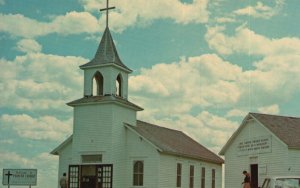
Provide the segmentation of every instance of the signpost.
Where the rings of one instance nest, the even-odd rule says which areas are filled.
[[[29,188],[31,188],[31,186],[36,186],[37,184],[37,169],[3,169],[3,177],[2,184],[8,186],[8,188],[10,187],[10,185],[29,186]]]

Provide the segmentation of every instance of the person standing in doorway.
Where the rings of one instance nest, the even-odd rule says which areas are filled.
[[[243,184],[243,188],[251,188],[250,184],[251,182],[250,174],[246,171],[243,171],[244,176],[245,176],[244,180],[242,184]]]
[[[60,183],[59,181],[60,184],[60,187],[63,188],[67,188],[67,180],[66,173],[63,173],[63,175],[60,179]]]

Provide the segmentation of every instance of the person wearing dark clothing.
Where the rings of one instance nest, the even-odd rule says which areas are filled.
[[[244,180],[242,184],[243,184],[243,188],[251,188],[250,184],[251,182],[250,174],[246,171],[243,171],[243,173],[245,176]]]
[[[60,179],[60,183],[59,181],[60,184],[60,187],[63,188],[67,188],[67,180],[66,173],[63,173],[63,175]]]

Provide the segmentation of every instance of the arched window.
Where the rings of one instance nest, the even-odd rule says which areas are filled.
[[[133,186],[143,186],[143,179],[144,169],[144,165],[143,161],[134,161],[133,168]]]
[[[122,96],[122,78],[120,73],[117,77],[116,82],[116,93],[114,93],[118,96]]]
[[[93,79],[93,96],[96,96],[103,95],[103,77],[101,73],[97,71],[94,76]]]

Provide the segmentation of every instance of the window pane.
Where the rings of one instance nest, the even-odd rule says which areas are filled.
[[[192,164],[190,167],[190,174],[189,187],[192,188],[194,187],[194,167]]]
[[[202,167],[201,176],[201,188],[205,188],[205,169],[206,168]]]
[[[97,163],[102,162],[102,155],[83,155],[81,156],[82,160],[82,163]]]
[[[133,165],[134,165],[133,168],[133,185],[136,186],[142,186],[143,184],[143,174],[144,172],[143,161],[135,161]]]
[[[215,169],[212,169],[212,188],[215,188]]]
[[[181,178],[182,164],[181,163],[177,163],[177,172],[176,185],[177,187],[181,187]]]

